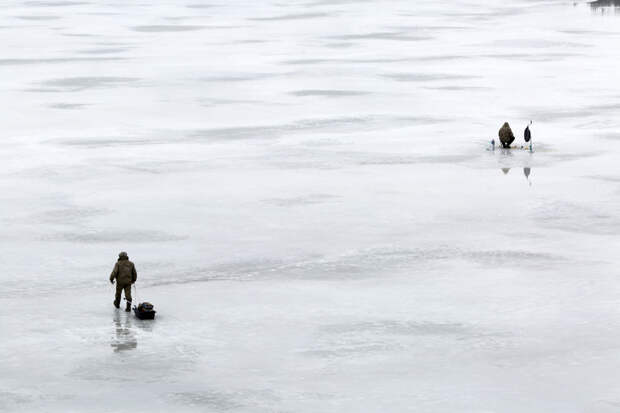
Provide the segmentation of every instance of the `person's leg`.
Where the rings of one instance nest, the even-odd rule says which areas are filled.
[[[115,299],[114,302],[114,306],[117,308],[119,308],[121,299],[122,287],[118,285],[118,282],[116,285]]]
[[[131,309],[132,300],[131,291],[131,284],[129,284],[124,287],[125,298],[127,302],[126,309],[126,311],[130,311]]]

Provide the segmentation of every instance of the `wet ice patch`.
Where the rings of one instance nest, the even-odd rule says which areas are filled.
[[[298,352],[305,357],[333,359],[338,358],[366,358],[372,355],[392,353],[414,349],[421,345],[429,345],[434,342],[446,343],[459,341],[484,339],[494,335],[484,334],[460,323],[412,321],[383,319],[385,320],[355,321],[348,323],[328,324],[320,327],[317,332],[317,339],[311,348],[302,349]]]
[[[188,140],[226,140],[249,139],[272,139],[294,134],[327,132],[334,133],[351,133],[379,129],[390,130],[415,125],[441,122],[443,120],[426,117],[393,117],[382,115],[366,115],[362,116],[348,116],[328,118],[303,119],[293,122],[279,125],[236,127],[198,130],[187,133]]]
[[[97,55],[104,54],[115,54],[125,52],[132,49],[128,48],[97,48],[95,49],[87,49],[78,51],[78,53],[83,54]]]
[[[11,407],[23,406],[26,404],[33,402],[35,398],[31,395],[23,392],[19,392],[0,391],[0,408],[5,408],[7,409]]]
[[[534,217],[540,224],[546,227],[562,231],[591,234],[617,234],[620,230],[620,219],[614,211],[608,211],[600,207],[595,207],[587,204],[583,204],[567,202],[551,202],[542,205],[535,210]]]
[[[429,73],[394,73],[392,74],[384,74],[383,76],[397,81],[408,82],[428,82],[433,81],[456,80],[465,80],[478,79],[480,76],[475,76],[459,74],[451,74]]]
[[[607,133],[602,133],[598,135],[600,138],[612,140],[620,140],[620,132],[605,132]]]
[[[337,197],[332,195],[326,194],[309,194],[311,195],[297,197],[285,198],[277,198],[267,199],[263,202],[281,207],[290,207],[311,205],[320,204],[328,201]]]
[[[564,257],[548,253],[517,250],[471,250],[446,247],[442,248],[418,248],[414,249],[394,248],[374,248],[357,251],[337,256],[325,256],[280,266],[279,273],[284,273],[288,276],[317,278],[330,277],[337,279],[349,279],[373,276],[378,272],[389,272],[422,273],[452,260],[461,260],[491,268],[548,267],[560,265],[566,261]]]
[[[153,141],[146,139],[133,137],[129,136],[130,137],[84,137],[68,138],[52,139],[45,142],[57,145],[82,148],[89,148],[96,149],[104,147],[125,146],[141,145],[153,143]]]
[[[330,16],[330,14],[324,13],[300,13],[296,14],[291,14],[274,16],[260,17],[255,17],[249,18],[249,20],[258,21],[276,21],[297,20],[316,19]]]
[[[550,62],[562,60],[583,55],[578,53],[566,53],[562,52],[552,53],[547,52],[543,53],[501,53],[480,55],[479,57],[498,60],[522,61],[527,62]]]
[[[54,109],[71,110],[81,109],[90,105],[87,104],[75,103],[74,103],[54,103],[47,106]]]
[[[205,26],[193,25],[144,25],[140,26],[135,26],[130,29],[138,32],[155,33],[182,32],[197,31],[205,29]]]
[[[50,233],[41,237],[42,241],[50,242],[89,243],[87,244],[108,243],[155,243],[179,241],[187,239],[186,236],[173,235],[162,231],[144,230],[137,229],[132,231],[120,231],[104,230],[100,231],[86,230],[78,232],[68,232]]]
[[[16,18],[24,20],[41,21],[53,20],[57,20],[61,18],[60,16],[53,16],[49,15],[45,16],[41,15],[37,16],[38,15],[32,15],[30,16],[16,16]]]
[[[464,86],[448,85],[443,86],[426,86],[425,89],[433,90],[446,91],[488,91],[493,89],[489,87],[477,86]]]
[[[53,79],[41,83],[44,89],[55,92],[74,92],[99,88],[108,88],[131,85],[139,81],[139,78],[129,77],[99,76],[100,77],[76,77]]]
[[[40,223],[63,224],[65,225],[70,224],[80,224],[93,218],[108,214],[110,211],[106,209],[89,207],[83,208],[75,207],[73,208],[67,208],[50,210],[35,215],[29,218],[32,221]]]
[[[220,6],[219,4],[208,4],[204,3],[206,4],[192,4],[186,5],[187,8],[198,9],[207,9]]]
[[[202,390],[204,391],[170,393],[168,396],[172,401],[188,406],[217,411],[228,411],[241,409],[246,406],[240,401],[243,400],[242,395],[237,392],[221,392],[213,390]]]
[[[328,39],[345,41],[380,40],[394,41],[413,42],[428,40],[432,39],[432,36],[426,35],[415,35],[407,32],[395,31],[387,31],[385,32],[376,32],[366,33],[350,34],[327,36]]]
[[[0,59],[0,66],[19,65],[29,65],[52,64],[77,63],[82,62],[86,63],[91,62],[100,62],[125,60],[125,58],[117,57],[85,57],[81,58],[73,57],[66,57],[62,58],[14,58]]]
[[[212,82],[240,82],[260,80],[265,79],[272,78],[284,75],[283,73],[230,73],[232,74],[213,75],[205,77],[200,78],[199,81]]]
[[[471,328],[459,323],[439,323],[397,320],[379,320],[337,324],[328,324],[320,327],[320,331],[329,334],[348,334],[369,333],[375,335],[383,335],[387,334],[392,335],[467,335],[472,333]]]
[[[296,90],[298,91],[289,92],[290,95],[301,97],[311,96],[332,97],[340,97],[359,96],[368,94],[368,92],[361,91],[339,90]]]
[[[29,7],[67,7],[72,6],[87,5],[92,3],[87,2],[77,1],[26,1],[24,4]]]

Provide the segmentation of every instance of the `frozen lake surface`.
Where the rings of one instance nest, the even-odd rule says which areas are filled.
[[[620,411],[620,319],[619,246],[620,156],[619,13],[612,7],[592,7],[585,2],[516,0],[420,1],[307,0],[295,1],[107,0],[5,0],[0,7],[0,74],[2,141],[0,152],[0,282],[0,412],[220,412],[590,412],[603,413]],[[138,268],[138,298],[155,303],[157,321],[145,322],[113,309],[108,276],[120,250],[127,250]],[[533,119],[534,151],[487,150],[503,121],[509,121],[521,145],[523,129]]]

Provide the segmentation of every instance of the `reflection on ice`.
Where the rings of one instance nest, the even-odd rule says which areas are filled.
[[[113,320],[115,333],[113,337],[110,345],[113,349],[114,352],[120,352],[134,349],[138,346],[137,338],[132,325],[132,317],[131,313],[126,313],[121,316],[121,310],[115,310]]]

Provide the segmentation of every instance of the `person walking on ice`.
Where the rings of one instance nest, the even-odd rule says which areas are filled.
[[[112,272],[110,276],[110,281],[113,285],[116,279],[116,289],[114,305],[117,309],[120,308],[121,294],[123,290],[127,302],[125,311],[130,313],[132,300],[131,291],[131,286],[137,281],[137,274],[134,263],[130,261],[126,252],[121,252]]]

